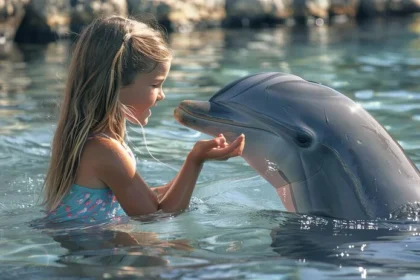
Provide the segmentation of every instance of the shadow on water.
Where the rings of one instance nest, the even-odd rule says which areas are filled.
[[[137,268],[163,266],[168,265],[168,261],[163,256],[170,253],[171,250],[176,250],[190,252],[193,248],[188,241],[183,239],[163,240],[155,233],[141,231],[129,220],[146,223],[151,223],[164,220],[174,216],[169,214],[159,213],[144,216],[105,221],[101,223],[94,224],[87,226],[83,224],[72,222],[67,222],[56,224],[48,223],[42,218],[32,221],[30,225],[33,229],[38,230],[58,243],[62,248],[67,250],[66,254],[60,256],[56,261],[57,264],[74,265],[104,266],[111,267],[133,267]]]
[[[420,225],[412,221],[354,221],[336,220],[311,216],[287,217],[278,227],[271,230],[272,247],[275,252],[284,257],[307,262],[319,262],[333,264],[339,266],[352,266],[368,268],[392,267],[411,270],[420,260],[419,248],[419,235]],[[284,214],[289,216],[292,214]]]

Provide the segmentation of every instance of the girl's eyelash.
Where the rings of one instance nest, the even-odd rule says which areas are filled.
[[[163,83],[164,82],[160,82],[157,84],[152,85],[152,87],[156,87],[154,88],[160,87]]]

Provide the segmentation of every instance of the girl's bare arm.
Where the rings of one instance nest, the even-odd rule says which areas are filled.
[[[162,187],[162,194],[160,198],[153,191],[136,171],[136,165],[128,155],[126,151],[120,144],[113,140],[103,139],[95,146],[96,170],[98,178],[111,188],[125,212],[130,216],[149,214],[161,210],[165,212],[174,212],[182,210],[188,207],[194,188],[203,165],[204,161],[208,159],[217,159],[224,160],[237,155],[241,154],[244,143],[243,137],[238,139],[230,145],[226,145],[224,140],[220,138],[208,140],[199,141],[188,155],[184,163],[179,172],[172,182],[167,185]]]

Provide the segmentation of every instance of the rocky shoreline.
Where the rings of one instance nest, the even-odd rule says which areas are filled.
[[[230,28],[270,26],[283,23],[312,24],[322,24],[354,18],[361,19],[376,17],[400,16],[420,12],[420,0],[0,0],[0,44],[12,40],[22,43],[46,43],[78,33],[83,27],[97,17],[114,14],[135,17],[152,15],[156,19],[170,31],[183,32],[219,26]]]

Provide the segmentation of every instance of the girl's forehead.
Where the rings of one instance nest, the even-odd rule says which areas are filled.
[[[154,79],[166,79],[167,76],[170,68],[170,62],[166,62],[162,63],[158,63],[157,65],[152,72],[144,74],[149,78]]]
[[[168,74],[170,67],[171,63],[169,62],[165,62],[163,63],[159,63],[156,68],[155,68],[153,72],[155,72],[156,75],[162,75],[166,76]]]
[[[165,80],[168,74],[171,64],[170,62],[167,62],[163,63],[158,63],[155,68],[151,72],[138,74],[134,82],[134,84],[142,84],[146,83],[147,84]]]

